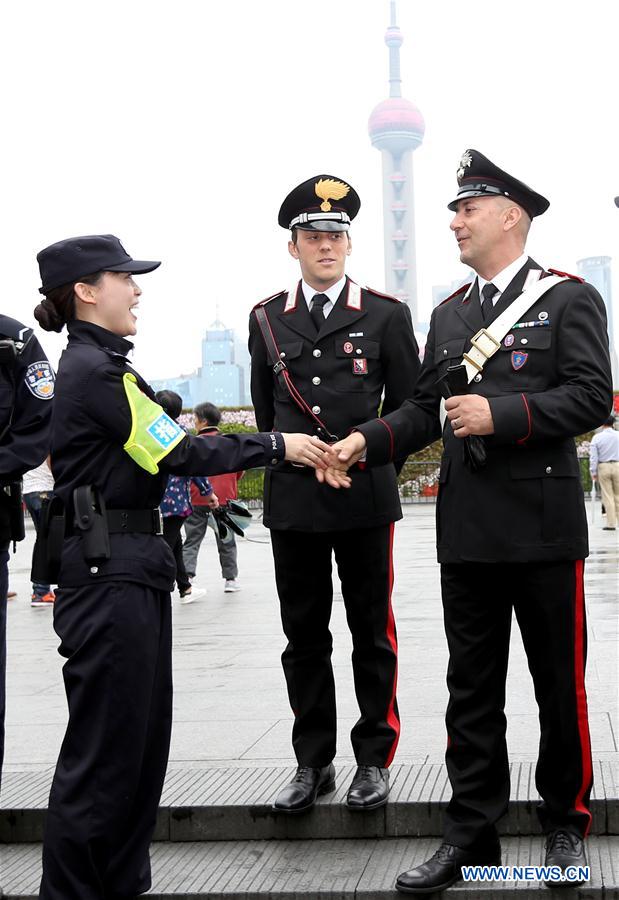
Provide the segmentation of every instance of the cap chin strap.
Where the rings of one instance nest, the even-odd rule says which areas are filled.
[[[569,278],[552,275],[541,280],[542,269],[533,269],[528,273],[523,292],[513,301],[506,310],[493,321],[489,327],[480,329],[471,339],[471,346],[460,362],[466,369],[467,380],[469,384],[483,369],[488,360],[498,351],[505,336],[525,313],[550,289],[561,282],[570,280]],[[440,406],[440,420],[444,429],[446,418],[445,402],[442,398]]]
[[[289,228],[291,229],[295,226],[310,223],[316,221],[337,221],[349,224],[351,220],[347,213],[339,211],[331,212],[301,213],[290,222]]]

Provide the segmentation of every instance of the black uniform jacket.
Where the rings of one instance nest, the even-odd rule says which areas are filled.
[[[349,297],[349,279],[317,335],[299,282],[294,302],[283,292],[263,302],[274,336],[295,385],[309,406],[319,409],[318,415],[333,434],[343,438],[357,425],[377,415],[384,387],[383,412],[390,412],[411,396],[420,366],[410,313],[406,304],[368,289],[361,289],[359,303]],[[352,470],[353,488],[337,491],[317,483],[313,470],[281,462],[267,468],[265,477],[264,524],[271,528],[321,532],[372,527],[395,521],[401,517],[395,466],[389,463],[367,471]],[[293,401],[282,383],[273,373],[254,312],[250,315],[251,389],[258,427],[313,434],[313,423]]]
[[[211,437],[187,435],[159,464],[159,473],[152,475],[138,465],[122,448],[131,433],[131,415],[123,384],[123,375],[127,372],[135,373],[140,388],[149,398],[155,399],[151,388],[129,365],[126,355],[132,347],[131,343],[96,325],[80,321],[70,322],[68,345],[60,360],[52,430],[52,469],[55,480],[55,494],[63,500],[69,523],[73,518],[73,490],[80,485],[96,485],[109,509],[137,509],[156,508],[160,503],[169,473],[205,476],[265,465],[267,459],[284,457],[283,439],[280,434],[219,435]],[[95,580],[128,580],[141,582],[163,590],[171,589],[175,576],[174,559],[165,540],[155,535],[133,534],[112,534],[111,538],[112,558],[92,573],[83,558],[80,537],[68,537],[65,541],[59,582],[61,586],[86,584]]]
[[[9,340],[14,342],[17,352],[15,362],[0,365],[0,486],[20,479],[24,473],[40,465],[49,453],[50,432],[54,390],[54,374],[44,353],[32,330],[12,318],[0,315],[0,340]],[[9,523],[7,506],[3,495],[0,499],[0,543],[9,539]]]
[[[566,560],[583,558],[588,554],[586,518],[574,437],[598,426],[608,416],[613,398],[604,302],[593,287],[574,278],[549,289],[520,321],[549,323],[512,329],[497,353],[486,363],[481,380],[470,384],[469,391],[489,398],[495,432],[486,438],[487,465],[474,474],[463,463],[462,444],[446,422],[437,511],[438,562],[480,561],[484,562]],[[368,465],[376,465],[421,448],[440,436],[438,380],[449,365],[459,364],[472,336],[483,326],[477,283],[466,299],[463,290],[433,311],[422,369],[413,399],[380,421],[370,422],[358,429],[366,436]],[[492,318],[496,318],[521,293],[528,270],[539,267],[530,258],[497,302]]]

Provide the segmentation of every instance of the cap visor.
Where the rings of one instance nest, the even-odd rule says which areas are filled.
[[[122,272],[126,272],[134,274],[144,274],[153,271],[161,265],[161,261],[149,261],[131,260],[124,263],[114,266],[105,267],[105,271]]]
[[[320,220],[292,226],[295,228],[306,231],[331,232],[341,232],[349,230],[349,223],[330,220]]]

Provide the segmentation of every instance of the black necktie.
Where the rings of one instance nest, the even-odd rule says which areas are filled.
[[[329,301],[329,297],[324,294],[315,294],[311,302],[310,315],[315,325],[318,333],[320,330],[325,320],[324,309],[325,304]]]
[[[493,298],[498,292],[498,288],[491,282],[486,284],[482,290],[482,295],[483,299],[482,304],[482,316],[484,323],[487,323],[490,319],[492,315],[494,305],[493,302]]]

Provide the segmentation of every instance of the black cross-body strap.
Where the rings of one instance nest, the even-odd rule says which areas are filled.
[[[317,436],[328,443],[332,443],[338,440],[337,436],[331,434],[326,426],[318,416],[311,409],[295,386],[285,363],[281,357],[266,311],[265,307],[258,307],[255,311],[256,318],[264,341],[269,362],[275,375],[284,385],[292,399],[299,408],[313,423],[316,428]]]

